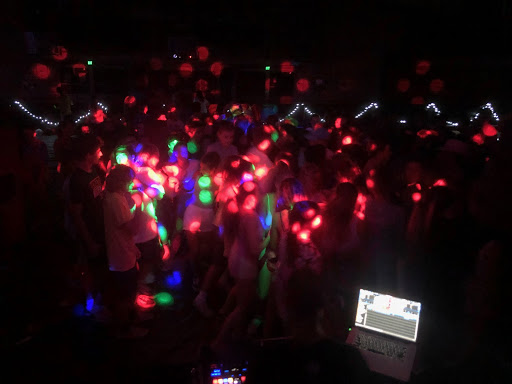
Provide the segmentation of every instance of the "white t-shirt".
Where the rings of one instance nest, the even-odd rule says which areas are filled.
[[[261,250],[260,248],[264,233],[260,219],[256,212],[252,211],[241,211],[240,216],[239,231],[237,236],[234,241],[229,253],[228,265],[230,274],[236,279],[256,279],[259,273],[258,264],[258,257]],[[258,256],[254,256],[257,252]]]
[[[130,210],[125,196],[120,193],[114,192],[115,193],[106,192],[103,202],[104,214],[105,231],[107,254],[110,270],[122,272],[127,271],[134,267],[137,259],[140,255],[140,252],[136,246],[133,236],[125,229],[121,227],[133,218],[134,214]]]
[[[256,147],[252,146],[247,152],[246,155],[255,166],[257,168],[264,166],[269,170],[274,166],[274,164],[265,153],[260,150]]]
[[[221,142],[216,141],[208,146],[206,152],[214,152],[218,153],[221,159],[221,164],[228,156],[238,155],[238,150],[236,146],[232,145],[231,145],[227,147],[222,146]]]

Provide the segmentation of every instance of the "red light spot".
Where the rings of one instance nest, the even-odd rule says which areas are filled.
[[[257,178],[260,179],[264,177],[268,174],[268,170],[267,167],[263,166],[264,167],[257,168],[254,173]]]
[[[490,158],[488,156],[487,158],[486,156],[485,161],[488,162]]]
[[[497,131],[495,127],[488,123],[485,123],[483,126],[482,131],[484,135],[489,137],[496,136],[498,132]]]
[[[425,60],[422,60],[418,62],[416,66],[416,74],[420,75],[424,75],[429,71],[431,64],[429,61]]]
[[[292,104],[293,100],[294,99],[290,96],[281,96],[279,100],[280,104],[287,105]]]
[[[248,181],[252,181],[253,180],[253,176],[249,173],[244,172],[243,176],[242,177],[242,182]]]
[[[175,165],[171,165],[169,166],[165,166],[165,171],[171,176],[177,176],[179,173],[179,167]]]
[[[84,77],[86,74],[86,67],[84,64],[80,63],[77,63],[72,65],[73,72],[76,76],[80,77]]]
[[[88,126],[82,126],[81,129],[82,133],[90,133],[90,130]]]
[[[167,244],[163,244],[163,248],[164,252],[162,256],[162,260],[164,261],[169,259],[170,255],[170,251],[168,246]]]
[[[171,87],[173,87],[177,85],[178,78],[177,77],[175,74],[170,74],[168,77],[168,85]]]
[[[158,71],[162,69],[163,67],[162,59],[154,57],[150,59],[150,68],[154,71]]]
[[[168,183],[169,187],[171,190],[175,190],[179,182],[177,178],[172,176],[168,178]]]
[[[292,233],[297,233],[299,232],[301,227],[300,224],[301,223],[296,222],[292,225],[291,229]]]
[[[313,228],[317,228],[321,225],[322,221],[322,219],[320,215],[316,216],[313,220],[311,225],[312,227]]]
[[[281,72],[284,73],[290,73],[290,74],[294,71],[294,67],[292,63],[288,61],[286,61],[281,63]]]
[[[218,120],[220,116],[218,114],[214,114],[213,116],[214,120]]]
[[[302,78],[303,79],[299,79],[296,84],[296,87],[299,92],[306,92],[309,88],[310,84],[308,79]]]
[[[136,304],[143,309],[148,309],[153,308],[156,304],[152,296],[146,295],[141,295],[143,294],[139,295],[138,295],[136,299]]]
[[[193,68],[191,64],[189,63],[184,63],[180,66],[179,71],[181,76],[185,78],[186,78],[190,77],[193,71]]]
[[[447,183],[445,179],[440,179],[436,181],[433,185],[434,186],[443,186],[441,187],[447,186]]]
[[[148,110],[148,106],[145,106],[143,110],[143,113],[146,114],[147,114]]]
[[[310,241],[310,231],[306,229],[301,231],[300,231],[297,236],[297,237],[301,242],[306,243]]]
[[[419,202],[421,199],[422,198],[421,193],[417,192],[416,192],[412,194],[412,200],[415,202]]]
[[[266,139],[265,138],[258,146],[258,148],[262,151],[263,151],[267,150],[270,146],[270,140]]]
[[[203,79],[199,79],[196,83],[195,88],[196,86],[196,90],[202,92],[206,92],[208,89],[208,83],[207,81]]]
[[[210,67],[210,71],[214,76],[218,77],[221,75],[223,68],[223,64],[220,62],[214,62]]]
[[[207,47],[203,46],[201,46],[196,49],[197,55],[200,61],[204,61],[208,59],[209,55],[209,51]]]
[[[193,221],[190,225],[190,232],[195,233],[200,229],[200,222],[196,220],[197,221]]]
[[[244,182],[242,186],[246,192],[252,192],[255,188],[255,183],[252,181],[246,181],[248,182]]]
[[[347,136],[342,139],[342,144],[344,145],[348,145],[352,144],[353,140],[351,136]]]
[[[136,193],[131,196],[134,201],[135,205],[138,207],[140,207],[142,202],[142,198],[140,194]]]
[[[424,139],[428,136],[431,135],[431,132],[432,131],[423,129],[417,132],[417,136],[423,139]]]
[[[155,233],[157,233],[158,230],[156,220],[155,222],[154,220],[149,223],[148,224],[149,228]]]
[[[359,193],[357,199],[357,203],[359,203],[361,205],[365,204],[367,199],[366,198],[362,193]]]
[[[161,114],[158,118],[157,120],[162,121],[166,121],[167,119],[165,115],[166,114]]]
[[[310,219],[314,217],[316,212],[315,211],[315,210],[311,208],[309,209],[304,213],[304,216],[306,219]]]
[[[61,163],[59,162],[57,166],[57,172],[60,173],[61,173]]]
[[[36,64],[32,67],[32,71],[34,76],[39,79],[44,80],[49,78],[51,72],[49,67],[43,64]]]
[[[342,118],[341,117],[337,117],[339,118],[336,118],[335,123],[335,128],[340,129],[341,127],[342,122]]]
[[[424,104],[424,100],[423,97],[419,96],[416,96],[411,99],[411,104],[416,105],[420,105]]]
[[[356,216],[361,220],[364,220],[365,218],[365,214],[362,212],[356,212]]]
[[[54,59],[58,61],[62,61],[66,59],[68,55],[67,51],[64,47],[60,46],[57,46],[52,49],[52,55]]]
[[[477,145],[481,145],[484,144],[485,140],[484,136],[482,134],[478,133],[472,137],[472,141],[476,143]]]
[[[103,122],[106,116],[102,109],[98,109],[94,114],[94,117],[97,124],[98,122],[98,124]]]
[[[151,157],[148,162],[149,166],[153,168],[156,168],[157,163],[158,165],[159,159],[156,157]]]
[[[243,204],[243,208],[247,210],[251,210],[255,209],[257,202],[256,196],[251,194],[246,197]]]
[[[421,191],[422,188],[420,184],[418,183],[416,183],[415,186],[417,190]]]
[[[238,211],[238,206],[236,202],[237,201],[231,200],[228,204],[227,208],[228,212],[233,213],[237,213]]]
[[[399,92],[404,93],[409,89],[410,85],[410,81],[407,79],[399,79],[397,83],[397,88]]]
[[[372,143],[370,147],[370,151],[375,151],[377,149],[377,145],[374,143]]]
[[[270,90],[270,79],[267,78],[265,81],[265,90],[268,91]]]
[[[444,83],[442,80],[438,79],[433,79],[430,83],[429,87],[431,92],[433,93],[437,93],[441,92],[444,87]]]
[[[126,96],[124,100],[124,104],[129,105],[127,106],[132,107],[136,102],[136,98],[134,96],[130,95],[128,96]]]
[[[241,376],[241,379],[242,383],[246,381],[246,376]]]
[[[369,189],[373,189],[375,185],[374,181],[372,179],[368,178],[366,181],[366,185]]]

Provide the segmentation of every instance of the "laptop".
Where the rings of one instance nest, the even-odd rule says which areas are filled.
[[[370,370],[405,382],[409,381],[416,354],[416,344],[422,303],[360,288],[354,327],[350,331],[346,343],[359,349]]]

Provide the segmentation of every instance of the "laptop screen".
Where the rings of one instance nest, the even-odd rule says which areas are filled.
[[[421,307],[421,303],[371,291],[363,289],[360,289],[357,309],[356,314],[355,325],[399,338],[415,342],[417,338],[417,334]]]

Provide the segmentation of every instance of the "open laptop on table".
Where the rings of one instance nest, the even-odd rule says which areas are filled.
[[[421,303],[360,288],[356,313],[355,326],[351,331],[347,339],[347,343],[359,349],[370,370],[406,382],[410,377],[416,353],[416,345],[421,307]]]

